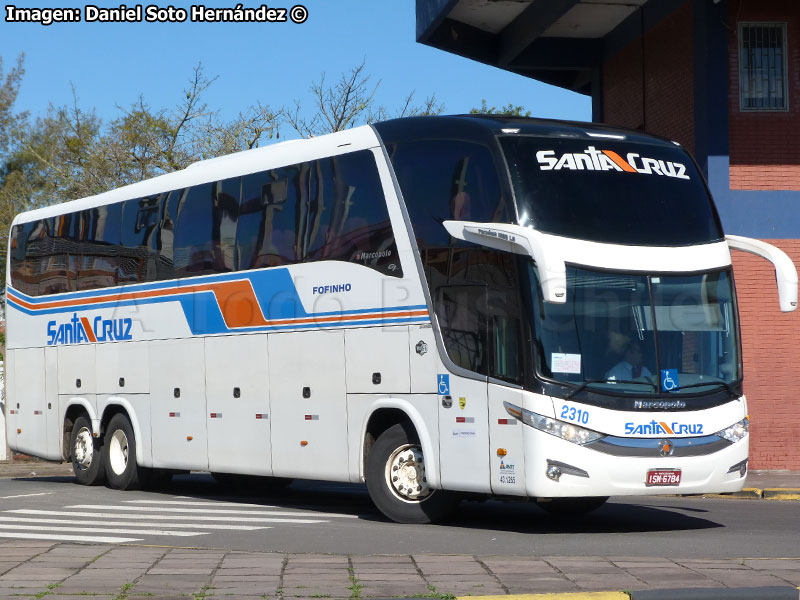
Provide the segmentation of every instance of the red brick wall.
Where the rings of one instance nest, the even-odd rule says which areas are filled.
[[[686,2],[683,6],[647,32],[643,39],[636,40],[605,62],[603,69],[603,93],[604,121],[610,124],[639,129],[678,141],[690,151],[694,152],[693,61],[692,17],[690,2]]]
[[[800,469],[800,453],[797,442],[800,420],[800,312],[784,313],[779,311],[777,290],[773,267],[761,258],[738,251],[732,252],[740,315],[744,366],[744,390],[747,397],[751,422],[750,469]],[[796,264],[800,266],[800,240],[766,240],[786,251]]]
[[[742,0],[729,0],[729,39],[728,46],[729,82],[730,174],[731,188],[745,190],[800,190],[800,90],[800,11],[797,0],[761,0],[757,2]],[[789,112],[742,112],[739,108],[739,71],[738,22],[787,22],[787,62],[789,105]]]

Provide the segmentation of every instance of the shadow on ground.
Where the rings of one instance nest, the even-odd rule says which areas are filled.
[[[659,505],[638,503],[636,498],[612,500],[593,512],[583,515],[554,515],[546,512],[530,502],[521,502],[490,500],[482,501],[468,500],[461,502],[452,517],[438,526],[450,528],[546,535],[593,533],[647,533],[693,531],[719,528],[725,526],[702,516],[704,509],[674,505]],[[271,489],[265,485],[254,485],[250,478],[240,485],[221,484],[208,474],[193,473],[175,476],[170,483],[150,492],[157,497],[162,494],[165,500],[174,496],[182,496],[192,499],[232,502],[284,509],[317,510],[357,515],[361,520],[386,523],[386,519],[374,508],[364,485],[299,480],[279,489]],[[69,486],[78,485],[73,477],[62,476],[16,478],[16,481],[47,482]]]

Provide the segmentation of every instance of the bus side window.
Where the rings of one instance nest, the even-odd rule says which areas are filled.
[[[11,285],[16,289],[28,295],[37,295],[38,293],[38,286],[34,286],[31,281],[29,269],[30,264],[26,259],[26,249],[28,238],[35,223],[27,223],[22,225],[16,225],[12,228],[10,244],[11,276]],[[33,288],[37,288],[34,293]]]
[[[296,248],[296,199],[289,196],[289,175],[287,168],[243,176],[242,181],[242,192],[236,236],[236,252],[239,270],[244,270],[293,264],[297,261]]]
[[[158,230],[165,199],[163,194],[144,198],[124,201],[122,211],[121,248],[119,259],[119,280],[120,284],[158,281]]]
[[[164,201],[161,221],[156,235],[158,252],[157,277],[158,281],[176,278],[175,267],[175,233],[178,208],[187,189],[179,189],[170,192]]]
[[[321,258],[354,262],[370,267],[386,275],[402,277],[402,271],[385,200],[374,156],[368,151],[357,152],[319,161],[323,166],[318,172],[322,173],[321,185],[325,186],[331,216],[324,246],[320,251]]]
[[[236,177],[225,181],[198,185],[185,190],[178,201],[175,228],[173,252],[176,275],[186,275],[190,276],[233,271],[234,267],[233,261],[234,251],[233,247],[240,192],[240,178]]]
[[[487,285],[446,285],[438,288],[434,300],[434,308],[448,356],[458,366],[477,373],[487,374],[488,350]]]
[[[78,270],[76,280],[76,290],[84,290],[111,287],[117,285],[118,253],[120,242],[120,230],[122,214],[122,205],[118,203],[86,210],[81,212],[81,230],[79,234],[79,249]]]
[[[80,251],[77,241],[80,235],[80,218],[79,213],[73,213],[47,219],[47,230],[48,236],[42,239],[38,277],[40,295],[47,295],[75,291],[77,273]]]

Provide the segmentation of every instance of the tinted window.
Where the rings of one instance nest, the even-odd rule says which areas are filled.
[[[76,281],[80,258],[80,213],[54,217],[47,219],[38,244],[31,245],[29,240],[29,251],[34,261],[38,256],[42,256],[38,263],[34,262],[34,270],[38,270],[39,294],[43,295],[76,291]]]
[[[170,212],[174,207],[175,223],[173,250],[173,258],[176,275],[186,275],[190,276],[231,271],[235,269],[234,260],[234,242],[240,190],[240,177],[224,181],[196,186],[183,191],[179,198],[176,193],[170,196]]]
[[[391,225],[374,157],[368,150],[319,161],[315,170],[318,183],[312,187],[310,222],[314,235],[310,236],[311,256],[316,259],[339,260],[364,264],[385,274],[402,277],[402,272]]]
[[[29,295],[59,293],[215,273],[270,267],[312,260],[339,260],[359,263],[393,276],[403,276],[374,157],[369,150],[188,188],[63,215],[38,222],[16,226],[12,234],[12,284]]]
[[[120,284],[153,281],[158,280],[159,251],[158,244],[158,237],[164,202],[164,194],[150,197],[123,202],[121,239],[122,245],[119,261],[119,280]]]
[[[391,150],[391,158],[413,226],[419,248],[451,246],[451,238],[442,225],[444,220],[458,220],[482,222],[512,222],[512,211],[508,198],[503,195],[498,177],[498,172],[489,149],[479,144],[445,140],[429,140],[398,144]]]
[[[119,249],[122,204],[114,204],[82,211],[79,218],[80,226],[79,236],[76,254],[78,269],[76,280],[76,289],[84,290],[115,286],[117,282],[117,267],[118,263],[117,254]]]
[[[517,258],[509,254],[486,249],[436,249],[423,251],[423,261],[446,351],[454,363],[468,370],[520,384],[523,378],[522,321]]]
[[[568,237],[616,244],[679,246],[715,241],[723,238],[720,222],[702,179],[688,155],[676,146],[603,140],[594,141],[517,136],[501,138],[511,175],[522,225],[531,225],[538,230]]]
[[[11,273],[12,287],[28,295],[38,295],[38,281],[34,279],[32,271],[33,262],[30,257],[26,257],[28,242],[35,229],[44,227],[42,220],[15,226],[12,229],[10,245]]]
[[[239,269],[244,270],[290,264],[296,262],[296,225],[297,221],[296,206],[296,197],[288,195],[289,181],[289,174],[285,168],[272,171],[252,174],[242,177],[242,196],[236,236],[236,249]]]

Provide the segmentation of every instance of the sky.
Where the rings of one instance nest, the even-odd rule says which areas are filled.
[[[56,23],[49,25],[5,22],[7,4],[28,8],[65,7],[84,9],[88,1],[36,2],[21,0],[4,3],[0,27],[0,52],[6,73],[24,51],[26,75],[15,108],[39,115],[51,104],[71,104],[74,84],[81,108],[94,108],[105,121],[119,115],[118,106],[129,106],[142,94],[152,108],[167,108],[178,104],[195,65],[201,62],[207,75],[218,78],[204,97],[210,108],[218,109],[223,117],[231,118],[258,102],[276,108],[300,100],[302,105],[310,105],[309,87],[324,72],[329,81],[364,61],[372,82],[380,81],[376,100],[392,112],[412,90],[418,102],[434,93],[448,114],[467,112],[485,99],[490,106],[523,105],[533,116],[591,121],[590,98],[550,86],[417,43],[414,0],[305,0],[308,17],[304,23],[111,23]],[[229,0],[211,0],[206,7],[231,8],[237,4]],[[292,9],[292,1],[277,0],[268,7]],[[243,0],[244,7],[260,7],[259,1]],[[97,6],[114,7],[120,3],[96,1]],[[189,3],[173,2],[172,6],[188,8]],[[161,7],[169,6],[168,0],[156,4]]]

